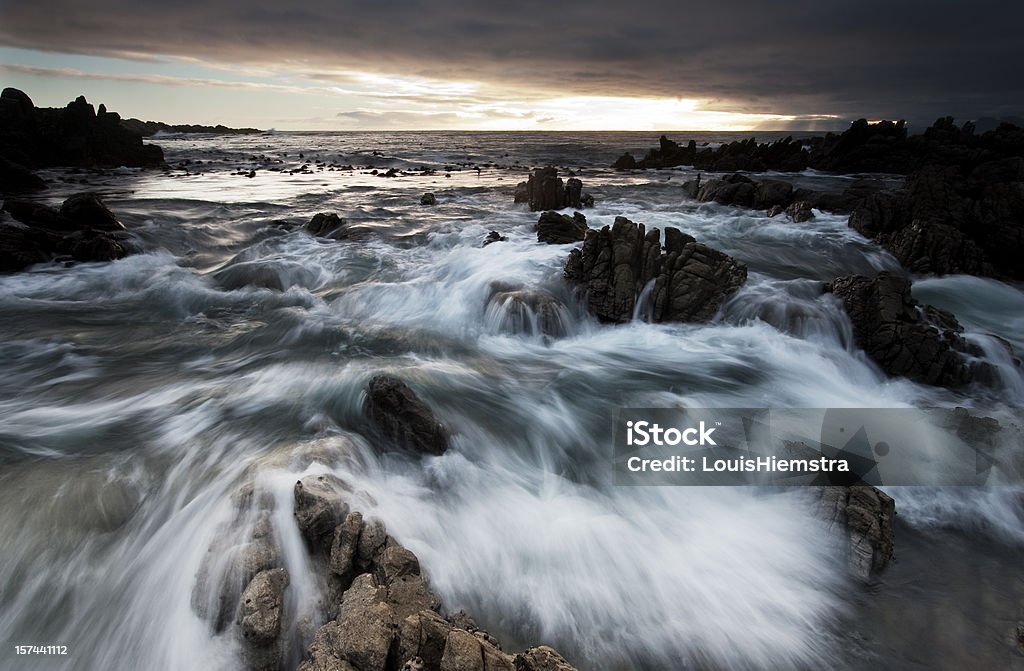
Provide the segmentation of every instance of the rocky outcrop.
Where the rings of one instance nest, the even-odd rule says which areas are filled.
[[[760,144],[753,138],[721,145],[715,148],[698,149],[695,141],[691,140],[686,146],[682,146],[662,135],[657,148],[651,149],[644,158],[629,165],[625,155],[616,161],[613,167],[620,169],[640,168],[645,169],[658,169],[691,164],[696,169],[719,172],[727,172],[740,170],[758,172],[767,170],[798,171],[808,168],[808,155],[802,142],[793,141],[790,137],[771,143]]]
[[[964,273],[1024,280],[1024,264],[1019,263],[1024,251],[1024,157],[1018,156],[965,167],[930,165],[909,176],[904,191],[880,193],[868,198],[851,216],[849,225],[884,246],[906,267],[914,272],[944,274]]]
[[[588,310],[600,319],[609,322],[628,322],[637,313],[637,302],[647,286],[651,287],[649,298],[639,311],[654,322],[698,322],[710,320],[717,312],[723,302],[742,286],[747,276],[746,266],[725,254],[704,245],[675,228],[666,227],[663,251],[659,229],[646,230],[643,225],[618,216],[613,225],[588,232],[582,248],[571,251],[565,266],[565,277],[584,292]]]
[[[577,178],[570,178],[564,184],[562,179],[558,177],[558,171],[555,167],[533,168],[527,181],[518,184],[515,191],[514,202],[519,203],[527,203],[531,211],[559,210],[568,207],[580,209],[587,205],[593,205],[593,198],[582,192],[582,181]]]
[[[547,211],[540,216],[536,228],[538,242],[549,244],[566,244],[583,241],[589,229],[585,216],[578,212],[574,212],[572,216],[564,215],[554,211]]]
[[[839,525],[848,540],[847,553],[848,569],[851,574],[864,582],[868,582],[887,567],[894,555],[895,501],[877,488],[867,485],[855,485],[847,487],[824,487],[819,490],[822,514],[828,522]]]
[[[312,217],[310,221],[305,225],[305,230],[314,236],[327,238],[337,240],[345,239],[348,235],[347,226],[347,221],[334,213],[318,213]]]
[[[264,131],[254,128],[233,128],[218,124],[213,126],[197,124],[169,124],[157,121],[145,121],[134,118],[121,120],[122,127],[144,137],[148,137],[160,132],[167,133],[200,134],[230,135],[253,134],[258,134]]]
[[[400,379],[385,374],[370,379],[363,408],[365,414],[379,433],[391,444],[397,447],[428,455],[440,455],[448,450],[450,438],[448,430],[435,416],[432,410]]]
[[[910,281],[906,277],[884,272],[873,278],[856,275],[837,278],[826,286],[826,290],[839,298],[852,323],[854,342],[860,348],[889,375],[906,377],[920,383],[952,387],[963,385],[973,380],[986,364],[972,363],[970,357],[982,354],[961,338],[962,328],[954,316],[931,306],[921,305],[912,297]]]
[[[795,223],[800,223],[813,220],[814,216],[811,204],[805,200],[799,200],[791,203],[785,210],[790,219]]]
[[[514,671],[576,671],[558,653],[547,647],[533,648],[517,656],[505,653],[496,639],[478,628],[468,616],[460,612],[445,618],[440,612],[441,602],[430,588],[416,555],[390,537],[380,522],[364,522],[359,512],[350,512],[342,518],[336,518],[335,540],[327,564],[341,594],[336,611],[331,620],[317,630],[299,671]],[[296,505],[305,500],[311,485],[303,481],[296,486]],[[327,487],[334,487],[338,497],[348,490],[343,483],[327,479]]]
[[[163,153],[159,146],[144,144],[140,134],[122,127],[119,115],[107,111],[101,104],[99,112],[81,96],[63,108],[36,108],[29,97],[18,89],[6,88],[0,95],[0,154],[9,161],[31,169],[58,166],[97,168],[124,166],[131,167],[150,167],[163,165]]]
[[[62,258],[72,261],[110,261],[127,256],[130,247],[122,225],[97,196],[90,194],[78,194],[67,199],[59,210],[34,201],[7,199],[2,209],[7,216],[0,218],[0,272],[16,272],[35,264]]]

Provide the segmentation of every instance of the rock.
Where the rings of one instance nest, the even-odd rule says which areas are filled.
[[[804,200],[799,200],[792,203],[786,210],[787,214],[794,223],[801,223],[814,219],[814,215],[810,204]]]
[[[393,610],[385,601],[384,592],[370,574],[363,574],[355,579],[343,596],[337,621],[339,635],[335,641],[338,656],[347,660],[359,671],[385,671],[389,653],[397,627]]]
[[[346,229],[347,221],[334,213],[318,213],[312,217],[305,227],[308,232],[315,236],[328,238],[338,240],[348,237]]]
[[[396,446],[424,454],[440,455],[447,451],[450,439],[448,430],[437,419],[431,410],[403,381],[389,375],[380,375],[371,379],[367,388],[367,394],[363,407],[364,413],[383,436]]]
[[[626,322],[633,318],[638,298],[650,282],[654,281],[649,304],[641,307],[654,322],[674,321],[699,322],[711,319],[725,300],[737,291],[746,280],[746,266],[726,255],[702,244],[674,228],[666,228],[665,248],[663,253],[658,228],[646,233],[644,226],[618,216],[612,226],[588,232],[582,248],[571,252],[565,266],[565,277],[585,292],[588,310],[600,319],[611,322]]]
[[[446,640],[439,671],[484,671],[483,658],[480,641],[476,637],[464,630],[456,629],[450,632]]]
[[[123,228],[97,197],[89,194],[81,194],[67,199],[60,211],[33,201],[10,199],[4,200],[3,211],[19,221],[20,225],[8,220],[0,221],[0,272],[19,272],[32,264],[45,262],[61,256],[84,262],[104,262],[122,258],[128,254],[128,248],[116,233]],[[93,226],[108,228],[101,231]]]
[[[43,190],[47,188],[46,183],[24,166],[0,155],[0,194],[7,194]]]
[[[275,640],[281,632],[281,627],[284,592],[289,583],[288,573],[283,567],[261,571],[253,578],[242,594],[239,621],[245,640],[262,644]]]
[[[66,199],[60,209],[60,215],[73,222],[78,227],[92,228],[98,230],[110,231],[123,230],[123,226],[100,199],[95,194],[87,193],[79,193]]]
[[[384,549],[377,566],[377,577],[379,582],[389,585],[399,578],[407,576],[420,576],[420,567],[418,559],[414,553],[399,545],[393,545]]]
[[[631,170],[636,169],[637,165],[636,159],[628,152],[625,152],[620,158],[616,160],[612,167],[617,170]]]
[[[547,646],[537,646],[516,655],[514,659],[515,671],[577,671],[574,667],[563,657],[553,649]]]
[[[98,116],[84,97],[80,97],[63,108],[35,108],[30,98],[18,89],[6,88],[0,95],[0,154],[9,160],[31,169],[44,167],[67,166],[96,168],[125,166],[130,167],[151,167],[163,165],[163,152],[158,146],[143,144],[141,135],[121,126],[118,115],[105,112]]]
[[[777,180],[764,180],[757,183],[755,187],[753,205],[754,209],[768,209],[774,206],[781,206],[785,207],[791,203],[793,198],[793,186],[788,182]]]
[[[582,193],[582,182],[576,178],[570,178],[567,185],[559,178],[557,169],[553,167],[532,169],[527,182],[517,185],[514,198],[515,203],[527,202],[531,211],[559,210],[568,207],[582,208],[586,202],[593,203],[592,197]]]
[[[785,211],[785,208],[780,205],[774,205],[767,210],[766,215],[770,218],[774,218],[779,214]]]
[[[435,194],[429,192],[422,195],[420,199],[420,204],[426,206],[431,206],[436,205],[437,201]]]
[[[284,594],[289,582],[289,575],[283,567],[259,572],[247,586],[242,595],[239,607],[239,623],[242,636],[242,654],[246,668],[252,671],[278,671],[283,665],[287,644],[282,637],[284,610]]]
[[[497,231],[490,231],[484,240],[483,245],[485,247],[493,243],[498,242],[506,241],[509,239],[505,236],[503,236]]]
[[[847,557],[849,571],[855,577],[866,583],[887,567],[894,555],[894,536],[895,504],[893,499],[876,488],[868,485],[855,485],[848,487],[823,487],[820,492],[822,509],[826,520],[842,525],[849,540]]]
[[[725,205],[737,205],[752,208],[755,204],[755,196],[757,189],[757,183],[744,175],[734,173],[715,180],[707,180],[698,192],[697,199],[701,202],[708,202],[712,201]]]
[[[362,514],[358,512],[350,512],[345,516],[344,521],[335,528],[329,556],[329,567],[333,573],[343,578],[350,577],[355,568],[358,555],[359,541],[363,526]]]
[[[953,387],[969,383],[974,376],[971,364],[964,357],[964,353],[977,354],[959,335],[962,329],[954,316],[928,306],[920,306],[911,295],[910,282],[907,278],[883,271],[875,279],[857,275],[836,278],[825,289],[838,297],[853,325],[854,342],[889,375],[906,377],[921,383]]]
[[[541,214],[536,227],[538,242],[549,244],[567,244],[584,240],[588,228],[585,216],[578,212],[574,212],[572,216],[563,215],[553,211],[548,211]]]
[[[439,669],[444,652],[447,638],[453,626],[432,610],[423,610],[404,619],[399,624],[397,640],[398,660],[420,659],[426,669]]]
[[[297,482],[294,489],[295,510],[294,514],[299,530],[315,552],[330,553],[335,535],[335,529],[348,514],[349,508],[343,497],[350,490],[344,482],[335,476],[327,474],[307,476]]]
[[[533,336],[540,335],[556,338],[568,335],[573,321],[570,311],[559,299],[549,292],[542,290],[514,289],[510,288],[496,291],[489,300],[486,309],[487,322],[499,332],[508,334]]]

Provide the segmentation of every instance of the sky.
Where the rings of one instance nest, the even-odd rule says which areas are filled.
[[[0,0],[0,83],[26,91],[38,106],[62,106],[80,94],[125,116],[176,123],[198,123],[296,130],[462,129],[473,130],[840,130],[852,119],[905,118],[920,129],[938,117],[1020,116],[1024,110],[1024,2],[977,1],[837,2],[830,0],[604,1],[308,0],[298,3],[251,0]]]

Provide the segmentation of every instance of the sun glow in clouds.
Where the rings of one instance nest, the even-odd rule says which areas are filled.
[[[289,130],[485,130],[562,131],[634,130],[638,131],[685,130],[715,131],[793,128],[836,117],[738,113],[706,109],[708,102],[693,98],[666,98],[563,94],[494,82],[452,80],[418,75],[371,72],[340,68],[310,68],[308,63],[262,64],[203,63],[194,59],[163,56],[144,62],[115,58],[79,57],[17,49],[0,49],[4,63],[0,69],[11,84],[39,97],[37,104],[61,106],[83,93],[94,103],[104,102],[126,116],[176,123],[209,123]]]

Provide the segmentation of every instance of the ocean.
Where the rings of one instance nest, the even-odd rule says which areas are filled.
[[[137,239],[140,253],[107,264],[47,265],[0,278],[0,539],[0,628],[9,644],[68,644],[70,656],[19,658],[17,669],[242,669],[236,634],[205,619],[203,583],[224,553],[247,538],[254,519],[236,520],[233,496],[251,481],[274,496],[273,521],[289,575],[294,665],[322,617],[311,566],[291,518],[292,487],[306,473],[333,472],[355,486],[359,510],[382,519],[393,536],[416,554],[448,611],[463,608],[510,649],[543,642],[554,646],[582,669],[1020,668],[1008,638],[1024,606],[1024,489],[892,488],[898,515],[895,563],[868,588],[847,576],[838,539],[813,514],[804,491],[731,487],[618,487],[611,481],[610,415],[619,407],[1015,407],[1024,404],[1024,376],[994,344],[996,335],[1024,352],[1024,287],[970,276],[915,277],[915,297],[954,312],[998,372],[996,384],[956,392],[886,377],[852,343],[850,321],[820,285],[838,275],[899,269],[891,255],[847,226],[847,216],[820,212],[800,225],[754,211],[690,200],[681,189],[691,169],[618,173],[607,167],[627,149],[640,158],[659,133],[271,133],[235,136],[159,136],[170,171],[46,172],[53,204],[80,190],[96,191]],[[749,281],[709,324],[602,324],[586,313],[561,276],[570,245],[540,245],[533,228],[538,216],[512,200],[530,165],[574,170],[597,202],[584,212],[592,229],[624,216],[652,227],[674,226],[749,265]],[[361,407],[366,381],[383,372],[405,379],[454,432],[453,450],[439,458],[378,451],[365,436]],[[546,291],[560,303],[558,334],[543,333],[536,315],[493,299],[500,287]],[[312,237],[301,226],[319,211],[347,218],[354,236],[341,242]],[[806,172],[786,178],[803,187],[841,188],[856,177]],[[749,133],[672,133],[676,141],[726,142]],[[509,240],[482,246],[492,229]],[[419,205],[424,192],[437,194],[435,207]]]

